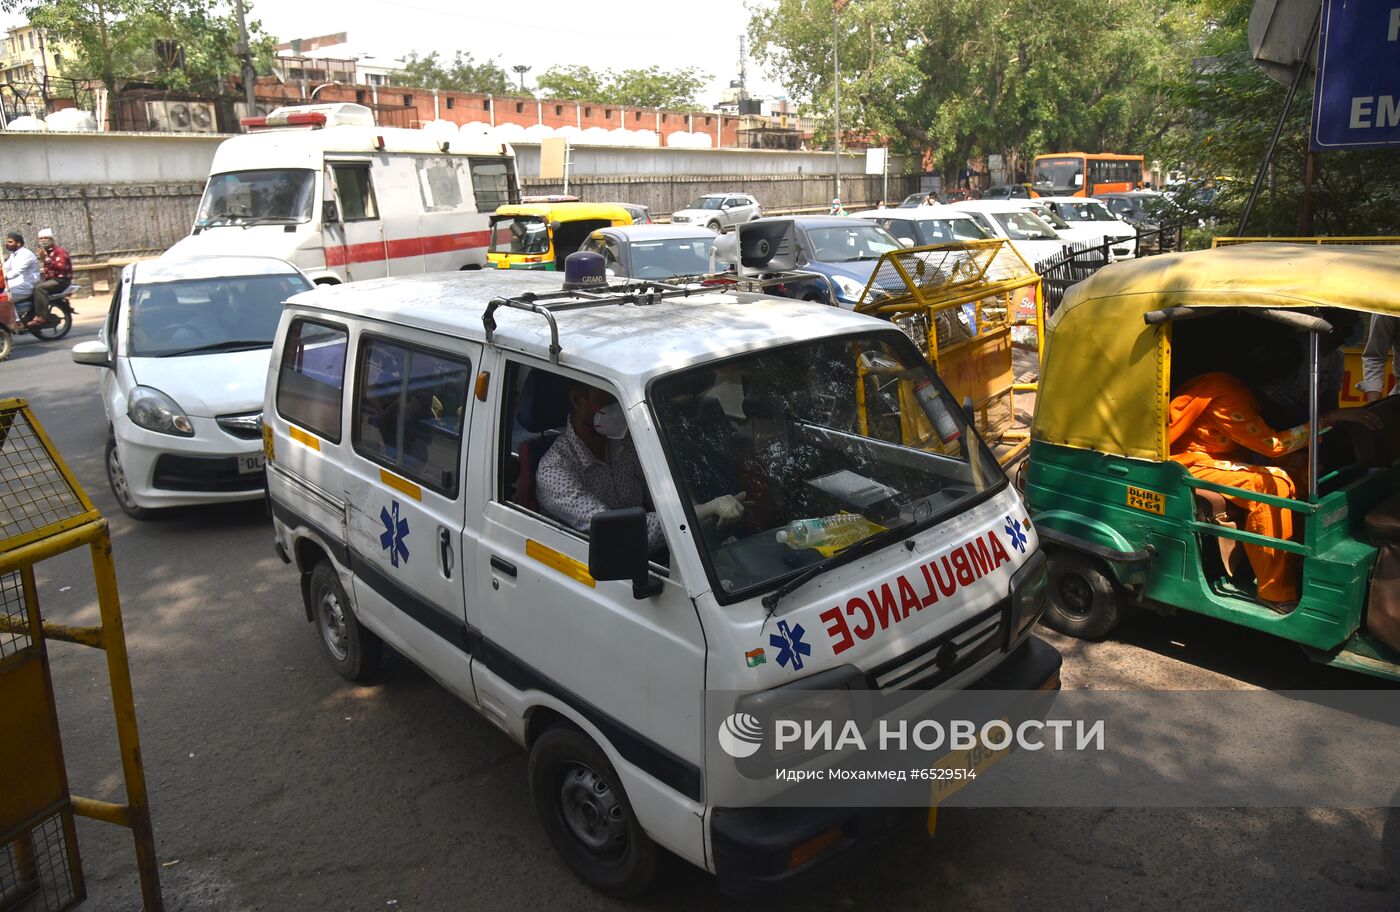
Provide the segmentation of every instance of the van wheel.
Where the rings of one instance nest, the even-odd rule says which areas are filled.
[[[354,615],[335,569],[329,561],[323,560],[316,565],[311,574],[309,593],[312,603],[312,613],[324,652],[337,673],[349,681],[363,683],[373,678],[378,671],[382,660],[383,645],[379,638],[360,624]]]
[[[529,779],[532,803],[548,838],[577,876],[599,891],[621,898],[634,897],[649,889],[656,875],[659,849],[642,828],[606,755],[591,739],[573,727],[559,726],[545,731],[532,746],[529,759]]]
[[[114,436],[109,434],[105,449],[105,464],[109,485],[121,510],[133,519],[142,520],[150,519],[153,513],[151,509],[141,507],[135,503],[126,474],[120,463]]]
[[[1048,626],[1062,633],[1079,638],[1094,639],[1103,637],[1116,627],[1120,618],[1120,596],[1114,581],[1106,574],[1098,561],[1071,551],[1058,550],[1051,553],[1049,561],[1049,598],[1044,620]]]

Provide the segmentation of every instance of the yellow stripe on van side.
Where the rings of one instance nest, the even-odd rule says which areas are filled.
[[[381,482],[387,486],[392,488],[415,500],[421,501],[422,497],[421,489],[418,485],[397,476],[381,468],[380,473]]]
[[[558,572],[592,588],[596,588],[596,580],[588,573],[587,565],[536,541],[526,539],[526,555]]]
[[[311,449],[319,452],[320,448],[320,440],[315,436],[293,425],[289,425],[289,434],[292,439],[306,446]]]

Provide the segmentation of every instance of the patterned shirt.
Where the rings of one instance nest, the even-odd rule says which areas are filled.
[[[544,512],[576,530],[588,535],[592,517],[602,511],[644,505],[647,489],[638,458],[630,438],[606,441],[606,460],[598,460],[570,423],[541,460],[537,470],[536,495]],[[655,512],[647,512],[648,549],[657,550],[665,545],[660,521]]]
[[[1226,373],[1206,373],[1187,383],[1171,401],[1169,431],[1172,455],[1195,453],[1228,459],[1237,459],[1245,455],[1245,451],[1276,458],[1296,451],[1306,446],[1308,439],[1307,426],[1303,425],[1285,430],[1276,430],[1268,425],[1259,414],[1257,400],[1241,381]]]
[[[73,271],[71,258],[68,252],[63,248],[55,246],[48,251],[42,267],[42,275],[44,280],[51,280],[56,279],[66,281],[71,280]]]

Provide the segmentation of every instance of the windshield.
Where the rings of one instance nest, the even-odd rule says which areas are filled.
[[[1059,216],[1053,209],[1047,206],[1037,206],[1033,211],[1038,216],[1049,224],[1055,229],[1062,229],[1071,227],[1067,221]]]
[[[491,240],[489,252],[501,254],[529,254],[540,255],[549,253],[550,245],[548,227],[543,218],[531,216],[493,218]]]
[[[153,357],[265,348],[272,344],[285,301],[290,296],[312,288],[299,274],[201,279],[134,286],[128,320],[129,354],[134,357]]]
[[[722,208],[722,204],[725,198],[721,196],[702,196],[694,201],[686,208],[691,209],[706,209],[710,210]]]
[[[962,510],[1005,479],[996,462],[965,423],[961,409],[906,336],[890,329],[775,348],[663,377],[652,386],[651,397],[680,492],[694,505],[742,492],[747,508],[732,525],[703,519],[698,540],[719,598],[727,602],[766,588],[820,560],[843,554],[854,556],[876,547],[884,533],[902,534]],[[825,525],[826,542],[812,541],[807,531]]]
[[[1072,221],[1117,221],[1102,203],[1095,200],[1088,200],[1074,203],[1060,202],[1052,205],[1064,219]]]
[[[987,239],[990,235],[970,217],[958,218],[916,219],[890,219],[885,223],[888,231],[898,240],[908,239],[916,245],[931,245],[966,240]]]
[[[1070,195],[1083,187],[1084,164],[1082,159],[1072,157],[1044,159],[1037,161],[1034,167],[1034,185],[1037,190],[1048,195]]]
[[[710,257],[716,238],[702,238],[670,239],[651,241],[632,241],[630,245],[631,255],[631,278],[667,278],[675,276],[705,275],[710,271]]]
[[[849,226],[809,228],[806,232],[811,249],[809,253],[810,259],[816,262],[833,263],[878,259],[881,254],[901,247],[888,232],[878,226],[867,224],[854,224]]]
[[[1032,212],[1020,212],[996,213],[991,214],[1002,226],[1011,240],[1058,240],[1056,233],[1046,222]]]
[[[196,226],[202,228],[225,224],[245,224],[251,221],[298,223],[310,221],[315,193],[315,172],[308,169],[274,169],[225,173],[211,176],[207,185],[196,216]]]

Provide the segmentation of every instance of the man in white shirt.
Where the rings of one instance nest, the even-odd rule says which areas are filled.
[[[26,248],[23,236],[17,232],[9,232],[5,237],[4,246],[8,254],[4,268],[6,292],[9,296],[11,303],[16,305],[31,298],[35,287],[40,280],[40,265],[36,256]],[[13,331],[18,331],[18,323],[9,327]]]

